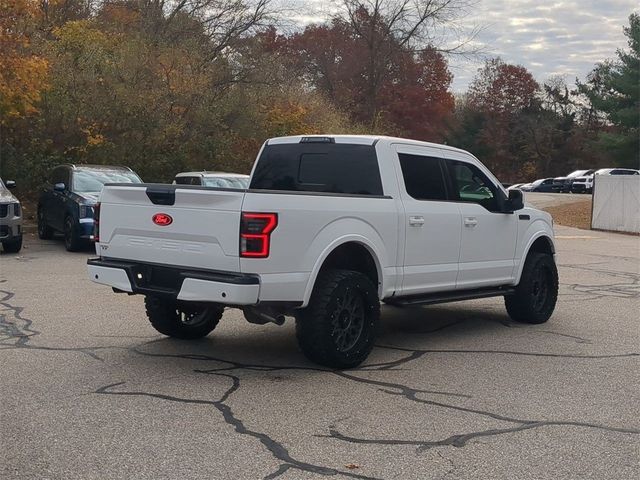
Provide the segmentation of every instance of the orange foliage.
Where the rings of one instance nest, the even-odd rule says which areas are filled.
[[[40,16],[39,2],[32,0],[0,0],[0,58],[0,121],[4,126],[9,120],[36,113],[41,91],[46,87],[48,64],[46,60],[32,53],[31,48],[31,34]]]

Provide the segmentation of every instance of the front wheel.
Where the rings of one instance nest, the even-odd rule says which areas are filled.
[[[37,215],[37,227],[38,237],[43,240],[50,240],[53,236],[54,233],[51,227],[47,224],[44,213],[43,209],[39,207]]]
[[[72,252],[78,251],[82,246],[82,241],[78,235],[73,221],[72,217],[66,217],[64,225],[64,242],[66,250]]]
[[[505,303],[508,314],[515,321],[523,323],[536,324],[544,323],[551,317],[556,304],[558,292],[558,277],[557,268],[552,255],[532,251],[526,259],[520,282],[514,294],[505,296]]]
[[[147,315],[152,326],[159,332],[168,336],[183,339],[195,339],[204,337],[214,330],[223,314],[224,307],[216,304],[200,304],[189,302],[182,302],[162,297],[150,296],[145,296],[145,304]]]
[[[300,311],[296,319],[296,333],[299,345],[305,356],[315,363],[334,368],[349,368],[357,366],[366,359],[374,345],[378,329],[380,313],[380,305],[376,289],[368,277],[358,272],[346,270],[328,270],[320,274],[316,282],[308,307]]]
[[[11,240],[7,240],[2,242],[2,247],[6,253],[17,253],[21,250],[22,246],[23,238],[21,234]]]

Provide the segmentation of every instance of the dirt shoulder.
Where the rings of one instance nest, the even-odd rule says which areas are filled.
[[[591,222],[592,202],[590,198],[567,204],[547,207],[543,209],[552,215],[555,223],[566,226],[589,230],[591,229]]]

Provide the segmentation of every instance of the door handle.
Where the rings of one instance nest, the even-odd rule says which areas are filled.
[[[424,225],[425,221],[423,216],[410,216],[409,219],[409,225],[411,226],[420,227]]]
[[[464,220],[464,225],[468,227],[475,227],[478,223],[477,219],[474,217],[465,217]]]

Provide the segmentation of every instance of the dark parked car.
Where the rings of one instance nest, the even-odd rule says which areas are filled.
[[[46,185],[39,198],[37,215],[38,223],[38,234],[41,239],[51,239],[55,231],[62,232],[64,236],[65,246],[68,251],[75,251],[79,249],[91,238],[93,230],[93,208],[105,183],[142,183],[141,178],[128,167],[91,165],[59,165],[52,170]]]
[[[571,192],[571,188],[574,181],[579,177],[589,176],[589,175],[593,174],[595,170],[592,169],[588,170],[577,170],[571,173],[565,177],[558,177],[554,178],[553,184],[557,191],[561,193],[566,193]]]
[[[545,179],[539,179],[529,184],[526,184],[520,187],[521,190],[531,192],[556,192],[558,191],[554,184],[554,178],[547,178]]]

